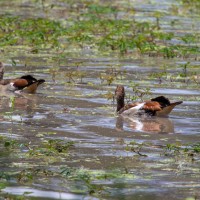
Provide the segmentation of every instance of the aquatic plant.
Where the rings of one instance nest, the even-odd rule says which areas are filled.
[[[101,52],[118,52],[122,55],[129,53],[133,53],[145,54],[151,56],[162,56],[166,58],[183,57],[193,55],[198,56],[198,46],[191,45],[197,43],[199,36],[198,32],[194,35],[190,34],[186,34],[182,36],[178,36],[173,33],[167,32],[161,29],[160,28],[159,20],[164,14],[159,12],[155,12],[156,23],[144,22],[140,22],[135,20],[124,18],[116,18],[121,9],[131,13],[130,9],[125,6],[121,8],[117,6],[103,6],[97,3],[91,3],[83,2],[83,7],[79,8],[81,13],[78,19],[72,18],[67,22],[46,19],[44,18],[28,18],[24,19],[19,17],[14,17],[10,15],[6,15],[0,16],[0,33],[1,37],[0,42],[0,47],[4,47],[21,45],[29,47],[29,53],[39,53],[44,50],[48,50],[54,53],[54,54],[59,60],[65,57],[67,52],[71,49],[81,50],[89,47],[92,51],[97,50]],[[175,44],[171,43],[172,39],[180,39],[183,43]],[[73,16],[75,11],[73,5],[69,4],[73,7],[68,13]],[[48,9],[48,4],[44,7]],[[50,5],[49,9],[52,9]]]
[[[132,1],[104,1],[72,0],[55,2],[55,6],[46,0],[34,0],[32,6],[40,9],[40,13],[44,18],[3,15],[0,16],[0,51],[5,58],[15,69],[19,69],[19,63],[25,63],[26,70],[32,70],[33,65],[28,69],[29,60],[41,67],[45,65],[44,73],[50,73],[54,81],[59,83],[55,88],[67,82],[71,84],[82,83],[91,75],[84,68],[90,64],[91,60],[97,63],[93,58],[110,56],[112,60],[123,64],[139,62],[145,57],[162,57],[170,60],[164,60],[160,58],[146,59],[142,64],[150,66],[156,64],[156,71],[144,76],[136,71],[132,73],[127,73],[115,65],[108,65],[107,61],[103,64],[107,69],[95,74],[96,81],[88,83],[86,87],[98,88],[97,94],[110,99],[113,97],[113,86],[105,86],[110,91],[106,94],[100,90],[102,85],[96,85],[97,81],[107,85],[124,83],[129,86],[134,97],[127,95],[127,101],[138,99],[144,100],[151,93],[149,85],[156,87],[185,88],[186,81],[195,82],[195,86],[191,84],[187,88],[198,88],[200,83],[198,77],[199,67],[192,61],[199,60],[199,33],[176,31],[182,24],[180,19],[184,14],[177,12],[183,7],[172,6],[178,17],[166,24],[173,27],[170,33],[162,24],[162,19],[165,14],[159,12],[151,13],[155,21],[144,21],[135,16],[134,5]],[[111,116],[110,107],[108,112],[104,112],[98,117],[100,124],[104,142],[112,148],[105,148],[103,153],[113,154],[108,166],[104,165],[100,144],[94,144],[94,138],[90,138],[88,134],[96,130],[97,124],[88,114],[89,123],[84,128],[81,113],[92,114],[86,108],[75,109],[71,114],[69,95],[67,99],[63,97],[66,93],[62,93],[62,97],[58,101],[66,104],[67,108],[61,108],[54,113],[56,107],[50,108],[57,96],[51,96],[51,91],[46,90],[44,96],[48,98],[39,103],[38,107],[26,113],[28,117],[41,109],[47,120],[43,121],[37,118],[26,119],[23,123],[15,122],[11,133],[20,134],[24,137],[19,139],[0,138],[1,158],[7,161],[0,174],[0,189],[14,183],[27,186],[34,187],[40,180],[41,188],[52,180],[60,180],[59,188],[54,190],[61,192],[62,188],[70,192],[95,196],[103,199],[104,193],[112,199],[111,193],[125,191],[130,185],[130,192],[133,185],[137,186],[138,181],[134,182],[134,175],[144,174],[138,180],[145,180],[144,190],[151,179],[155,178],[154,172],[158,172],[164,169],[170,169],[165,173],[170,177],[174,176],[173,167],[168,165],[170,161],[183,157],[183,163],[187,164],[184,159],[190,157],[189,161],[199,160],[199,144],[172,144],[165,146],[167,139],[179,139],[175,135],[138,133],[125,124],[124,131],[116,133],[111,123],[107,128],[102,126],[105,115]],[[77,140],[81,143],[75,146],[73,142],[66,140],[57,140],[57,134],[62,137],[68,136],[68,128],[77,124],[81,125],[82,132],[71,135],[76,138],[76,134],[87,139]],[[79,154],[83,146],[88,150],[87,137],[95,146],[96,152],[83,156]],[[60,15],[63,11],[68,14],[64,19],[47,15],[57,6]],[[11,99],[11,108],[8,113],[2,113],[3,116],[19,113],[14,109],[15,100]],[[122,137],[123,143],[115,145],[111,137]],[[106,110],[99,102],[95,102],[95,109]],[[188,99],[198,101],[200,97],[187,95]],[[58,130],[53,136],[49,136],[49,130]],[[152,141],[156,143],[159,139],[159,145],[149,144],[145,141]],[[191,176],[198,174],[198,169],[191,167],[194,172]],[[68,113],[70,117],[69,126],[63,121],[68,120]],[[62,11],[62,3],[67,3],[66,7]],[[157,68],[167,62],[157,73]],[[135,141],[124,143],[134,137]],[[185,2],[188,11],[190,2]],[[134,80],[134,85],[127,81]],[[53,115],[56,119],[48,120]],[[94,102],[86,104],[91,107]],[[70,115],[76,112],[73,119]],[[63,124],[68,126],[64,131]],[[134,156],[123,156],[127,153]],[[186,111],[185,115],[189,114],[186,106]],[[103,169],[99,170],[93,169],[93,167]],[[56,95],[61,91],[55,90]],[[50,83],[47,89],[52,88]],[[57,120],[62,128],[58,127]],[[7,195],[8,200],[13,198]],[[109,118],[108,124],[113,120]],[[73,151],[77,152],[73,157]],[[23,199],[27,199],[24,193]],[[139,167],[144,164],[145,168]],[[143,82],[137,84],[138,80]],[[49,104],[45,105],[47,99]],[[147,160],[147,155],[151,155]],[[158,173],[156,178],[161,175]],[[164,85],[155,85],[159,83]],[[176,98],[185,98],[184,96]],[[83,165],[88,167],[79,167]],[[142,185],[139,186],[143,190]]]
[[[148,87],[144,87],[146,88],[139,86],[141,85],[133,82],[130,84],[130,88],[131,86],[133,93],[134,91],[134,95],[131,97],[131,101],[137,100],[139,99],[143,101],[144,96],[152,94],[151,93],[150,88]]]
[[[105,72],[101,72],[99,75],[99,77],[101,81],[101,83],[105,82],[109,85],[111,85],[113,82],[114,81],[118,79],[121,79],[121,81],[123,77],[126,73],[126,71],[124,70],[122,71],[115,68],[117,67],[112,66],[105,70]]]
[[[198,0],[190,0],[192,1],[188,0],[180,0],[180,3],[181,1],[183,5],[190,11],[196,11],[197,12],[200,7],[200,1]]]
[[[193,157],[198,154],[200,153],[200,143],[188,144],[184,145],[184,144],[175,143],[177,144],[167,144],[165,148],[164,149],[164,155],[167,156],[179,156],[183,155],[187,157],[190,156],[188,157]]]
[[[86,192],[90,194],[91,195],[98,196],[102,193],[106,194],[107,192],[109,195],[108,188],[103,186],[101,183],[101,181],[109,180],[111,179],[116,180],[116,181],[124,178],[133,179],[134,177],[134,175],[130,173],[123,169],[107,170],[109,171],[99,170],[92,170],[81,167],[80,169],[71,168],[66,166],[67,167],[62,166],[64,167],[61,167],[61,171],[60,173],[63,177],[68,179],[68,180],[80,182],[80,180],[83,184],[82,190],[79,189],[81,189],[80,186],[78,186],[80,194],[81,193]],[[76,188],[77,187],[74,187],[74,191],[78,192]]]
[[[70,142],[65,142],[62,140],[50,139],[52,140],[43,141],[40,146],[35,146],[29,147],[28,155],[31,156],[51,156],[56,155],[60,153],[68,153],[69,148],[73,146],[74,142],[68,141]]]
[[[146,145],[145,143],[137,143],[136,141],[132,141],[128,143],[126,147],[126,150],[132,152],[136,153],[137,155],[147,157],[147,155],[142,153],[141,152],[143,147],[147,146]]]

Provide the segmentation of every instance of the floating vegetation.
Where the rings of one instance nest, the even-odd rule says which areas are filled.
[[[142,148],[146,146],[146,144],[142,143],[141,144],[134,141],[132,141],[128,143],[126,149],[128,151],[130,151],[136,153],[137,155],[147,157],[147,155],[142,153],[141,154]]]
[[[28,152],[30,156],[55,156],[59,153],[68,153],[69,148],[73,146],[74,142],[65,142],[62,140],[50,139],[52,140],[44,141],[42,144],[42,145],[38,147],[38,146],[32,148],[28,146],[29,150],[29,152]]]
[[[17,46],[25,46],[29,47],[28,53],[38,54],[44,50],[48,50],[58,56],[57,57],[65,55],[70,49],[75,49],[80,50],[85,48],[89,48],[94,52],[96,48],[100,52],[117,52],[121,54],[136,53],[152,56],[161,56],[165,58],[183,57],[183,58],[191,56],[197,59],[199,51],[198,41],[200,37],[198,33],[193,34],[177,35],[170,32],[166,32],[160,28],[159,19],[163,17],[163,13],[157,12],[154,15],[156,22],[155,24],[147,21],[143,22],[137,21],[133,19],[123,18],[119,18],[118,15],[121,9],[120,7],[104,6],[97,4],[88,4],[83,1],[83,5],[82,12],[78,19],[70,17],[70,20],[64,23],[60,21],[46,19],[44,18],[28,18],[14,17],[10,15],[4,15],[0,16],[0,33],[1,37],[0,42],[0,47]],[[129,13],[131,12],[127,7],[122,8]],[[75,10],[69,10],[70,15],[74,14]],[[177,44],[173,44],[173,40],[181,41]]]
[[[105,82],[109,85],[111,85],[113,81],[118,80],[116,79],[121,79],[121,81],[126,73],[125,69],[124,71],[119,70],[114,67],[111,67],[109,68],[105,71],[106,72],[100,73],[100,77],[101,83]]]
[[[198,25],[199,19],[199,0],[155,1],[142,1],[136,5],[136,1],[70,0],[30,0],[24,1],[16,0],[11,3],[7,1],[1,1],[0,30],[0,47],[1,61],[5,63],[7,73],[5,77],[17,77],[24,73],[37,73],[46,78],[47,84],[35,95],[16,95],[10,98],[5,96],[0,99],[1,114],[0,119],[1,128],[0,145],[1,154],[0,187],[0,194],[6,199],[41,199],[44,192],[55,192],[60,200],[62,192],[72,193],[74,198],[80,195],[82,199],[158,199],[167,193],[169,199],[195,199],[199,186],[199,158],[200,146],[198,142],[199,128],[199,86],[200,82],[199,67],[200,34]],[[164,95],[172,100],[180,99],[185,102],[175,110],[169,118],[141,117],[121,119],[115,116],[115,107],[109,102],[113,99],[114,89],[119,84],[127,86],[126,102],[149,99],[153,96]],[[23,193],[20,195],[13,193],[18,186]],[[30,193],[27,188],[33,189]]]
[[[167,144],[164,154],[166,156],[176,156],[185,154],[183,155],[188,156],[192,156],[192,158],[195,154],[199,154],[200,152],[200,143],[197,143],[189,145],[183,145],[176,143],[178,144]]]
[[[151,93],[150,88],[147,87],[143,88],[139,85],[140,84],[134,83],[133,82],[130,84],[130,88],[131,86],[133,93],[134,91],[134,96],[131,97],[131,101],[133,101],[139,99],[143,101],[144,96],[152,94]]]

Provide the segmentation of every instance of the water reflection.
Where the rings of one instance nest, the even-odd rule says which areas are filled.
[[[69,199],[74,200],[83,199],[83,195],[75,194],[64,192],[46,191],[41,190],[37,189],[33,189],[28,187],[7,187],[3,190],[1,190],[5,193],[7,193],[15,195],[23,195],[29,197],[38,197],[44,199],[42,198],[49,199]]]
[[[25,94],[19,94],[21,95],[9,96],[5,96],[2,98],[0,98],[0,106],[2,114],[5,110],[5,112],[22,111],[27,113],[26,114],[32,113],[32,112],[37,105],[37,102],[39,97],[35,95]]]
[[[160,117],[148,117],[146,116],[142,117],[138,117],[118,116],[116,120],[116,129],[120,131],[124,129],[124,123],[126,123],[128,127],[136,131],[146,132],[155,133],[174,133],[174,125],[172,121],[168,118]]]

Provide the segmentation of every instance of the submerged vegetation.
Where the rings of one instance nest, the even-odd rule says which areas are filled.
[[[39,183],[45,183],[46,178],[60,178],[60,184],[66,180],[71,182],[70,186],[67,190],[80,194],[86,194],[93,195],[97,197],[109,195],[109,189],[113,189],[109,185],[105,186],[103,182],[112,180],[119,184],[122,181],[131,181],[140,178],[129,169],[129,167],[112,169],[106,171],[102,170],[94,170],[81,167],[78,168],[70,166],[70,159],[67,157],[73,144],[72,142],[65,143],[59,140],[50,140],[39,145],[22,143],[21,144],[16,140],[10,140],[3,138],[1,138],[0,148],[2,153],[14,151],[21,157],[26,148],[26,155],[23,155],[23,167],[18,166],[13,163],[13,167],[17,167],[17,170],[11,171],[6,170],[0,172],[0,190],[7,186],[6,182],[10,180],[14,181],[17,185],[19,183],[28,186],[37,179]],[[170,163],[178,164],[181,161],[190,164],[194,161],[199,159],[200,153],[200,144],[198,143],[184,145],[186,144],[175,143],[177,144],[168,144],[164,146],[157,146],[157,148],[163,150],[159,157],[165,156],[171,158]],[[135,141],[124,143],[124,151],[131,152],[132,156],[129,158],[130,160],[136,156],[143,157],[148,157],[149,155],[148,149],[155,145],[148,143],[139,143]],[[28,164],[30,158],[40,161],[40,165],[32,166]],[[49,164],[58,163],[58,157],[62,158],[59,166],[54,166]],[[57,157],[50,160],[45,158],[52,156]],[[46,161],[50,166],[45,168]],[[67,187],[63,183],[63,188]],[[62,156],[57,154],[59,153],[63,154]],[[41,162],[42,158],[44,162]]]
[[[28,0],[19,8],[33,9],[35,13],[30,13],[25,15],[6,11],[0,15],[0,53],[2,61],[11,65],[16,76],[32,71],[48,78],[44,94],[26,95],[19,100],[19,96],[1,98],[1,110],[0,121],[4,131],[0,137],[1,162],[2,166],[0,172],[0,190],[6,199],[15,199],[4,192],[5,188],[10,185],[34,188],[38,187],[47,190],[82,194],[89,199],[91,195],[101,199],[114,198],[122,199],[132,197],[132,190],[139,192],[138,199],[149,199],[141,193],[152,191],[160,185],[151,186],[152,183],[160,184],[167,177],[174,177],[174,171],[182,173],[183,165],[190,166],[191,177],[199,173],[200,144],[193,137],[187,144],[181,141],[183,137],[187,141],[190,133],[185,124],[190,123],[198,126],[199,92],[200,77],[199,73],[200,33],[195,23],[199,18],[199,0],[178,0],[165,11],[151,11],[146,18],[146,11],[141,14],[140,8],[133,1],[73,0]],[[173,123],[168,119],[161,119],[161,122],[154,120],[145,121],[134,119],[123,130],[123,124],[115,125],[113,110],[109,103],[105,104],[106,98],[112,100],[115,84],[122,84],[128,87],[126,95],[126,101],[144,100],[148,96],[162,93],[163,88],[174,89],[174,98],[192,101],[183,105],[183,111],[177,110],[172,118],[179,124],[177,129],[186,129],[187,137],[182,136],[182,130],[175,130]],[[183,22],[182,18],[195,12],[194,23],[182,30]],[[194,111],[197,116],[192,123],[193,118],[187,118],[189,123],[178,117],[183,115],[188,116]],[[177,89],[184,89],[188,94],[177,94]],[[28,194],[24,193],[19,199],[26,199]],[[184,186],[187,193],[193,189]],[[170,129],[159,132],[165,126]],[[197,91],[194,96],[190,89]],[[169,185],[163,188],[168,191]],[[4,102],[9,104],[3,108]],[[153,131],[149,134],[148,127]],[[171,180],[172,188],[175,181]],[[197,131],[195,126],[192,133]],[[33,69],[38,64],[39,68]],[[121,191],[122,196],[118,197]]]
[[[101,3],[94,3],[85,1],[81,1],[81,3],[77,8],[72,6],[76,4],[70,4],[70,7],[65,11],[69,13],[68,19],[59,21],[54,19],[51,20],[47,18],[25,18],[9,15],[1,15],[0,20],[0,36],[1,34],[0,44],[1,48],[11,46],[21,46],[28,47],[27,52],[37,54],[45,50],[53,53],[61,58],[69,51],[75,49],[79,51],[85,48],[88,48],[95,52],[97,49],[99,53],[108,52],[118,52],[121,54],[136,54],[154,56],[161,56],[167,58],[180,57],[184,58],[192,55],[197,60],[199,51],[199,40],[200,36],[198,33],[194,34],[187,33],[178,35],[172,32],[168,32],[161,28],[158,20],[164,16],[164,14],[159,12],[155,12],[155,22],[143,21],[136,21],[134,7],[127,5],[112,6],[111,3],[106,3],[109,5],[101,5]],[[45,7],[50,10],[55,8],[55,6]],[[119,15],[120,12],[124,13],[124,16]],[[46,4],[48,2],[41,1]],[[76,9],[79,9],[78,14]]]
[[[198,31],[195,32],[195,27],[191,26],[192,34],[190,30],[183,33],[174,30],[181,28],[182,24],[181,20],[169,21],[172,31],[168,31],[164,26],[162,28],[162,22],[169,13],[165,12],[156,11],[152,14],[153,20],[138,19],[136,10],[131,2],[127,1],[114,3],[108,2],[102,3],[100,0],[93,2],[84,1],[62,1],[66,7],[60,14],[64,15],[64,18],[59,18],[50,14],[61,8],[57,3],[43,1],[37,1],[38,5],[30,4],[44,14],[44,17],[32,17],[14,16],[8,13],[0,15],[0,52],[4,58],[11,59],[12,64],[16,66],[15,56],[24,56],[24,54],[31,57],[45,55],[45,62],[53,66],[48,71],[52,76],[52,80],[55,81],[56,76],[62,76],[68,84],[86,83],[84,79],[89,75],[80,67],[84,64],[76,60],[75,63],[68,63],[64,73],[60,68],[65,62],[70,55],[79,56],[83,55],[88,58],[102,56],[114,56],[135,58],[150,57],[171,59],[176,58],[184,60],[188,59],[187,63],[182,65],[182,73],[179,69],[176,74],[165,71],[150,73],[149,78],[157,79],[159,84],[169,83],[172,84],[177,82],[194,83],[199,86],[199,78],[190,62],[199,60],[199,45],[200,35]],[[126,76],[126,71],[119,69],[114,65],[107,70],[99,74],[100,82],[104,84],[111,85],[118,80],[123,80]],[[176,8],[181,10],[176,13],[180,16],[184,15],[186,5],[188,12],[192,5],[200,3],[197,1],[190,3],[184,0],[180,2],[183,7],[174,6],[172,10]],[[129,85],[135,92],[137,97],[141,98],[150,92],[148,91],[141,91],[135,86]],[[23,61],[25,66],[29,64],[27,59]],[[165,66],[172,68],[179,68],[179,66]],[[180,9],[184,7],[184,11]]]

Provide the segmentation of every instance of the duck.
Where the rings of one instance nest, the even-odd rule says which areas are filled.
[[[117,108],[116,110],[117,114],[127,116],[131,116],[140,115],[144,114],[150,116],[168,116],[174,108],[176,106],[183,103],[183,101],[179,101],[171,103],[168,98],[167,98],[163,96],[159,96],[150,100],[141,102],[136,102],[130,103],[126,105],[125,104],[124,100],[125,96],[125,90],[123,85],[118,85],[116,88],[115,92],[115,96],[117,103]]]
[[[39,85],[40,85],[46,81],[43,79],[37,79],[35,78],[31,75],[24,75],[18,78],[10,79],[3,79],[4,74],[4,70],[5,70],[4,66],[2,62],[0,62],[0,91],[11,91],[17,93],[25,92],[26,93],[35,93]]]

